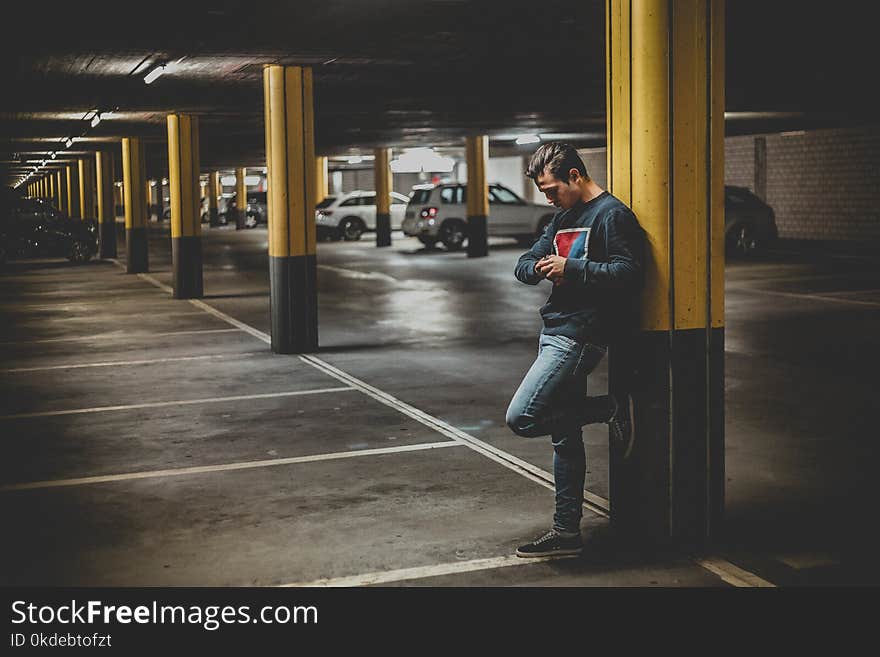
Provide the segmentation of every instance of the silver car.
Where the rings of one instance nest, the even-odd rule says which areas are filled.
[[[432,247],[438,242],[442,242],[447,249],[452,251],[461,249],[467,236],[466,184],[462,183],[435,185],[417,185],[413,187],[402,225],[403,232],[409,236],[416,236],[425,246]],[[489,204],[489,216],[487,220],[487,231],[489,236],[515,237],[522,245],[531,245],[536,238],[540,236],[556,211],[552,206],[530,203],[502,185],[493,183],[488,186]]]

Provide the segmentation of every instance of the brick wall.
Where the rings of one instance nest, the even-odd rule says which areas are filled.
[[[766,139],[766,202],[773,207],[781,238],[818,240],[880,241],[880,128],[816,130],[804,132],[761,135]],[[725,139],[725,184],[745,187],[755,192],[755,136],[738,136]],[[606,186],[605,148],[579,150],[589,173],[602,188]]]

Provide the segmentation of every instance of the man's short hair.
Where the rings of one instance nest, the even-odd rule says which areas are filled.
[[[574,147],[568,144],[559,142],[549,142],[539,147],[531,157],[525,175],[535,181],[546,170],[555,178],[565,182],[569,180],[569,172],[572,168],[577,169],[581,176],[588,177],[585,165]]]

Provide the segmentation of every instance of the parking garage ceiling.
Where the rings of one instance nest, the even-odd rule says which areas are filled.
[[[34,159],[58,150],[57,161],[134,134],[147,138],[148,174],[159,176],[165,171],[165,114],[174,110],[201,115],[202,168],[264,165],[262,67],[269,63],[313,66],[315,82],[316,150],[324,154],[341,154],[380,146],[460,146],[465,134],[489,134],[493,152],[517,152],[512,140],[517,134],[533,133],[586,146],[604,144],[605,82],[605,1],[520,0],[305,0],[268,2],[235,0],[157,1],[140,4],[93,0],[89,2],[25,2],[5,5],[0,111],[0,175],[9,183]],[[799,2],[727,0],[726,101],[728,135],[876,122],[877,108],[868,67],[874,58],[872,24],[857,15],[865,11],[858,2],[847,12],[838,4],[833,12]],[[147,86],[143,77],[159,64],[167,64],[166,74]],[[67,136],[84,137],[68,150],[61,143]],[[103,120],[93,128],[89,121],[97,108]]]

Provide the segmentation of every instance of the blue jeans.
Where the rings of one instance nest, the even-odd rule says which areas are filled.
[[[552,336],[541,333],[538,355],[513,397],[507,410],[506,422],[513,432],[524,437],[551,436],[554,450],[554,472],[556,499],[553,529],[568,534],[578,532],[582,511],[586,466],[582,429],[583,425],[609,421],[614,411],[614,402],[609,395],[587,397],[587,375],[593,371],[605,354],[605,347],[577,341],[565,336]]]

